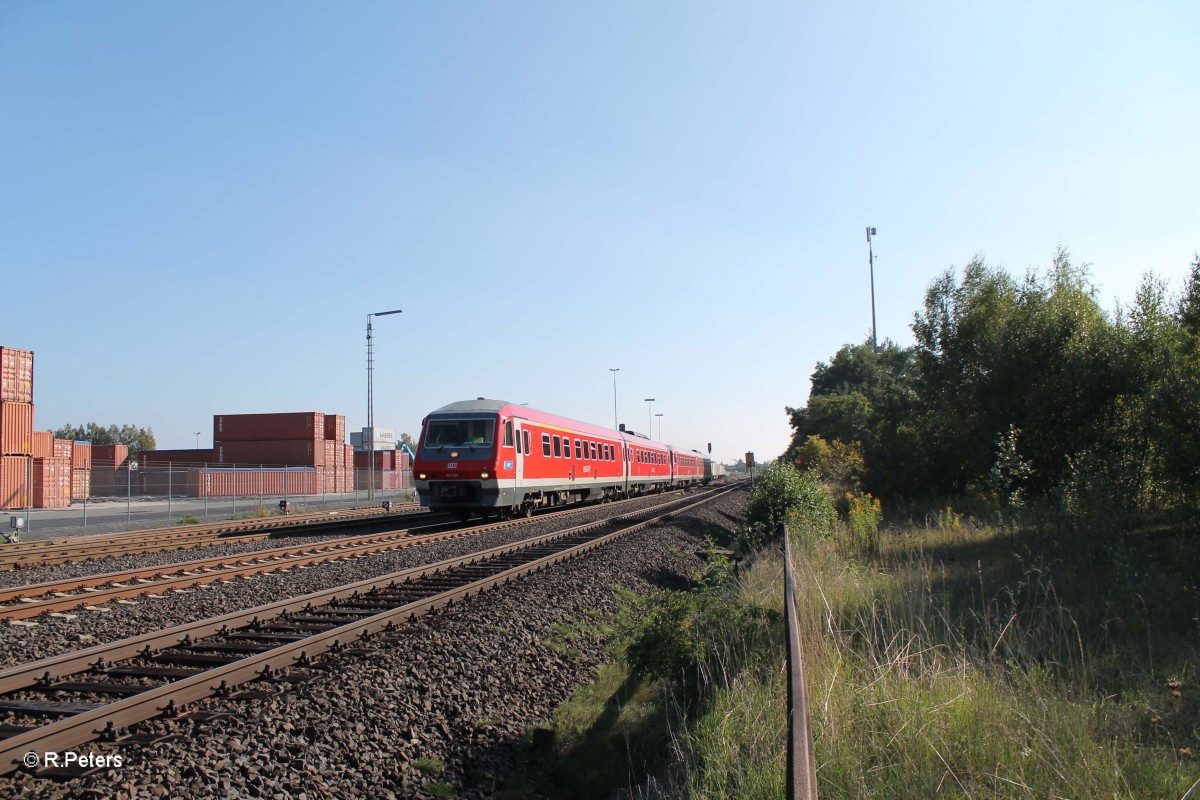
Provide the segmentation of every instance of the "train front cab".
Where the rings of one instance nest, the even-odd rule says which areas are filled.
[[[479,412],[432,414],[425,419],[414,467],[415,483],[421,505],[433,510],[455,512],[464,519],[472,513],[484,513],[500,505],[500,494],[497,457],[497,434],[499,414]]]

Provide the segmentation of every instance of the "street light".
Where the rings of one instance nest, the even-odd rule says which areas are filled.
[[[195,449],[199,450],[199,437],[201,432],[195,432],[196,442]]]
[[[654,415],[658,420],[659,424],[658,433],[658,441],[662,442],[661,429],[661,418],[665,415],[662,413],[657,413]]]
[[[648,422],[647,437],[649,438],[652,433],[652,408],[651,404],[655,401],[655,398],[647,398],[643,399],[648,403]]]
[[[873,272],[873,249],[872,238],[876,233],[876,228],[869,226],[866,229],[866,236],[869,246],[870,283],[871,295],[872,321],[872,328],[871,326],[873,351],[877,351],[876,319],[874,289]]]
[[[620,368],[609,368],[609,371],[613,373],[613,383],[614,405],[614,430],[618,429],[619,425],[618,423],[617,400],[617,378],[616,373],[620,371]]]
[[[398,309],[390,311],[372,313],[367,315],[368,320],[366,337],[367,341],[367,367],[368,383],[367,392],[368,406],[367,411],[368,433],[370,440],[368,453],[369,465],[369,483],[368,496],[369,500],[373,500],[375,496],[374,467],[374,452],[375,430],[373,412],[373,380],[374,362],[372,317],[377,317],[403,313]]]

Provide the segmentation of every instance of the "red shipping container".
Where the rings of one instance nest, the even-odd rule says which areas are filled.
[[[218,468],[214,469],[192,469],[188,471],[187,484],[188,497],[224,497],[243,496],[286,497],[318,493],[317,470],[312,468],[302,469],[241,469]]]
[[[65,458],[70,459],[74,448],[74,440],[53,439],[53,458]]]
[[[31,450],[33,457],[38,458],[50,458],[54,456],[54,441],[52,432],[32,431]]]
[[[84,441],[75,441],[73,444],[71,458],[71,467],[73,470],[86,469],[90,469],[92,457],[92,447],[90,442]]]
[[[143,451],[137,454],[137,460],[142,463],[149,464],[163,464],[170,463],[203,465],[217,463],[213,449],[176,449],[174,450],[165,450]]]
[[[91,482],[89,469],[71,469],[70,498],[73,501],[83,500],[90,496],[90,490]]]
[[[0,508],[9,509],[16,509],[25,508],[29,506],[28,474],[30,459],[24,456],[3,456],[0,460]]]
[[[391,470],[394,469],[394,455],[395,451],[375,451],[375,471]],[[369,470],[370,466],[369,452],[354,452],[354,467],[360,470]]]
[[[321,412],[297,412],[292,413],[222,415],[214,415],[214,442],[297,440],[323,440],[325,436],[325,414]]]
[[[290,440],[288,441],[252,441],[216,442],[214,448],[214,462],[218,464],[322,466],[324,461],[324,440]]]
[[[33,359],[34,355],[32,351],[5,347],[0,347],[0,400],[24,403],[33,403]]]
[[[346,438],[345,417],[341,415],[325,414],[325,438],[341,444],[345,444]]]
[[[71,499],[71,472],[69,459],[59,458],[33,459],[33,508],[60,508],[69,506]]]
[[[93,469],[108,468],[117,468],[128,458],[128,446],[123,444],[109,445],[98,445],[92,444],[92,463]]]
[[[33,432],[33,407],[31,403],[21,402],[0,401],[0,455],[31,455]]]
[[[337,466],[337,451],[339,448],[334,440],[325,440],[323,444],[323,460],[321,464]]]

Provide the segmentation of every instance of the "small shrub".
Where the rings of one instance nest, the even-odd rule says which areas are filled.
[[[879,524],[882,517],[881,502],[869,493],[858,492],[845,494],[848,508],[848,523],[849,537],[848,548],[851,554],[858,556],[868,556],[877,554],[879,550]]]
[[[421,772],[433,775],[439,775],[443,773],[445,769],[445,763],[436,757],[422,757],[416,759],[412,762],[412,766]]]
[[[826,537],[834,530],[836,514],[828,496],[822,488],[818,474],[812,471],[802,473],[789,464],[772,464],[757,482],[746,507],[747,523],[740,529],[736,538],[739,551],[745,554],[761,549],[766,543],[779,535],[782,526],[786,523],[801,540],[810,541]]]
[[[176,526],[199,524],[201,520],[199,520],[189,513],[184,515],[176,524]]]

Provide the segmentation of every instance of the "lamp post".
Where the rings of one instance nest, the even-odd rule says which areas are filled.
[[[658,420],[659,425],[658,430],[658,441],[662,442],[661,429],[661,418],[665,415],[662,413],[657,413],[654,415]]]
[[[866,236],[869,246],[870,285],[871,295],[872,321],[872,328],[871,326],[873,351],[877,351],[876,319],[874,289],[873,270],[873,242],[872,238],[876,233],[876,227],[866,226]]]
[[[377,317],[402,313],[401,309],[391,311],[371,313],[367,315],[368,320],[366,337],[367,343],[367,375],[368,379],[367,396],[367,427],[370,440],[368,452],[369,468],[369,481],[368,496],[369,500],[373,500],[375,496],[374,475],[374,451],[375,431],[373,411],[373,381],[374,361],[372,317]]]
[[[644,401],[648,403],[648,421],[647,438],[652,434],[652,424],[653,420],[652,413],[652,404],[655,400],[655,398],[645,398]]]
[[[616,373],[621,370],[618,368],[609,368],[609,371],[613,373],[613,384],[614,406],[614,430],[619,429],[617,406],[617,378]]]
[[[199,450],[199,437],[201,432],[195,432],[194,434],[196,438],[196,442],[195,449]]]

